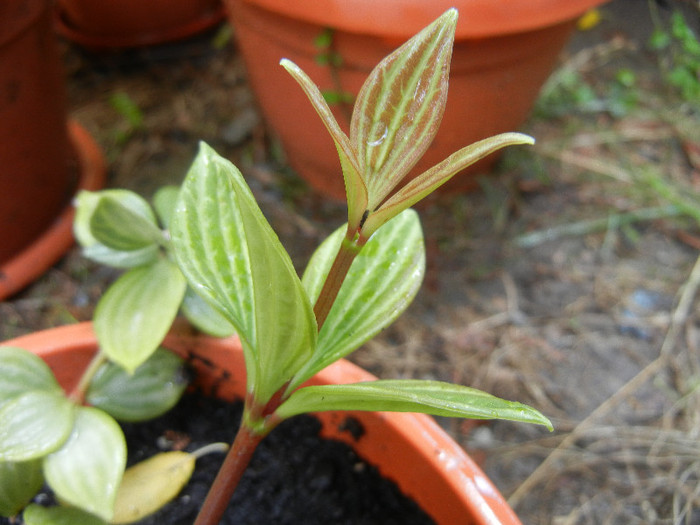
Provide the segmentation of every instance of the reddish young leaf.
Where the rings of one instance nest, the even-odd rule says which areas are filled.
[[[470,145],[458,151],[409,182],[397,192],[390,197],[378,210],[370,214],[363,226],[361,234],[365,237],[369,237],[383,224],[420,200],[451,179],[455,174],[501,148],[512,145],[525,144],[534,144],[534,139],[528,135],[512,132],[493,136]]]
[[[455,9],[451,9],[383,60],[372,72],[364,84],[356,100],[351,122],[350,141],[356,152],[361,173],[369,192],[368,209],[375,209],[399,183],[421,157],[432,141],[441,121],[447,96],[451,56],[458,13]]]

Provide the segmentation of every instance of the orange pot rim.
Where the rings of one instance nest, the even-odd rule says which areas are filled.
[[[36,279],[65,254],[74,242],[72,227],[75,209],[70,202],[48,228],[27,247],[0,266],[0,301],[17,292]],[[102,151],[88,132],[75,121],[69,119],[68,126],[69,136],[77,153],[80,173],[76,192],[82,190],[96,190],[104,185],[106,166]]]
[[[241,0],[271,11],[325,27],[330,27],[353,33],[362,33],[393,38],[407,39],[421,29],[429,21],[434,19],[451,7],[456,7],[460,12],[456,33],[456,39],[481,38],[533,30],[571,20],[581,15],[591,8],[603,3],[608,0],[381,0],[327,0],[321,3],[317,0]]]
[[[185,39],[208,29],[223,21],[225,17],[225,11],[223,7],[215,11],[203,14],[199,17],[177,26],[157,31],[150,31],[145,33],[114,35],[102,35],[74,25],[70,21],[60,6],[56,6],[54,26],[60,35],[75,43],[91,49],[122,49],[163,44]]]
[[[421,414],[385,412],[328,412],[319,414],[323,422],[331,420],[335,414],[356,415],[362,419],[388,428],[385,433],[402,438],[406,445],[392,441],[392,447],[367,460],[373,463],[390,458],[392,454],[386,452],[397,447],[411,449],[415,460],[420,456],[422,463],[429,462],[439,472],[445,483],[459,500],[460,508],[450,510],[478,525],[521,525],[520,521],[494,485],[468,455],[431,417]],[[69,349],[96,351],[97,342],[91,321],[36,332],[7,341],[1,345],[20,347],[33,352],[46,360],[52,360]],[[163,345],[184,356],[195,356],[205,348],[220,361],[222,353],[234,351],[242,364],[242,350],[237,336],[223,339],[202,335],[194,335],[172,331],[166,339]],[[375,380],[375,376],[342,358],[320,372],[310,380],[308,384],[335,384]],[[439,505],[434,496],[421,500],[420,489],[416,493],[406,492],[429,512]],[[361,447],[362,439],[356,443],[344,437],[337,437],[355,448]],[[403,458],[398,461],[405,465]],[[424,479],[419,484],[424,487]]]

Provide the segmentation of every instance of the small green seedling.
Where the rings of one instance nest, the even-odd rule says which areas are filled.
[[[75,232],[91,258],[130,269],[106,293],[96,310],[95,327],[102,351],[126,370],[135,370],[144,355],[156,348],[180,307],[201,326],[210,324],[224,334],[233,328],[240,339],[246,363],[247,385],[242,423],[197,519],[197,525],[218,523],[257,445],[278,423],[301,413],[332,410],[402,411],[481,419],[504,419],[543,425],[551,429],[550,421],[535,409],[470,388],[437,381],[385,380],[338,385],[304,386],[305,382],[319,371],[358,348],[397,318],[418,292],[425,270],[425,248],[418,214],[409,208],[468,166],[504,146],[533,143],[533,138],[517,133],[505,133],[467,146],[407,183],[404,179],[434,139],[444,111],[457,12],[452,8],[385,59],[371,73],[355,100],[349,136],[340,129],[320,91],[304,72],[288,59],[280,63],[301,86],[335,142],[347,189],[348,221],[319,246],[300,279],[290,258],[258,206],[239,169],[203,143],[180,191],[172,190],[159,206],[162,229],[148,206],[132,194],[103,192],[81,196]],[[52,384],[50,392],[37,394],[51,399],[58,411],[82,412],[67,403]],[[185,308],[188,296],[198,308]],[[65,426],[49,420],[65,435]],[[46,412],[34,404],[34,414]]]
[[[667,26],[662,22],[654,6],[650,3],[655,26],[654,31],[649,41],[649,46],[658,53],[660,64],[666,80],[670,85],[677,89],[684,100],[696,105],[700,104],[700,39],[694,32],[681,12],[677,10],[673,12]]]

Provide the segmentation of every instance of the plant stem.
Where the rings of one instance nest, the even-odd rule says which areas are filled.
[[[83,404],[86,393],[93,378],[103,363],[107,361],[107,357],[102,351],[98,351],[94,356],[83,373],[78,383],[69,394],[68,398],[79,404]]]
[[[234,441],[212,485],[194,524],[195,525],[215,525],[219,523],[239,482],[251,459],[255,450],[264,436],[255,432],[245,425],[241,425]]]
[[[355,258],[367,241],[363,236],[355,237],[353,232],[351,237],[350,231],[343,240],[314,307],[314,313],[316,317],[319,332],[323,325],[337,296],[347,274]]]

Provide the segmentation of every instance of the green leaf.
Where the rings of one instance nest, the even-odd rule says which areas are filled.
[[[51,370],[41,358],[34,354],[21,348],[11,347],[0,347],[0,407],[15,397],[32,390],[37,390],[51,393],[60,394],[62,391]]]
[[[9,517],[17,515],[31,500],[36,495],[43,483],[43,478],[40,460],[33,460],[24,462],[4,462],[0,461],[0,516]]]
[[[26,525],[107,525],[107,522],[89,513],[77,508],[56,506],[52,507],[47,507],[37,504],[32,504],[23,512],[23,520]]]
[[[185,293],[186,285],[185,278],[175,264],[162,256],[156,263],[132,269],[120,277],[107,291],[99,301],[94,315],[94,328],[101,347],[108,357],[130,371],[142,364],[155,350],[162,341],[174,320]]]
[[[368,198],[367,187],[362,178],[360,166],[358,162],[357,153],[346,134],[342,130],[332,113],[322,93],[310,78],[295,64],[287,59],[283,59],[280,63],[292,76],[302,88],[331,136],[336,146],[339,156],[345,182],[348,208],[348,221],[353,231],[359,226],[364,212],[367,208]]]
[[[153,203],[157,216],[163,225],[167,230],[170,226],[171,220],[176,206],[180,188],[177,186],[170,185],[159,188],[153,198]]]
[[[115,512],[111,523],[118,524],[123,524],[135,522],[155,512],[176,497],[189,480],[194,470],[196,457],[192,454],[182,451],[171,451],[158,454],[143,461],[127,469],[122,480],[115,503]]]
[[[188,286],[181,308],[183,313],[192,324],[202,331],[210,335],[217,337],[227,337],[235,334],[235,329],[231,323],[217,310],[211,306]]]
[[[76,211],[73,228],[76,239],[83,248],[83,255],[88,258],[100,263],[120,268],[134,267],[154,261],[158,254],[158,245],[150,243],[142,248],[128,251],[116,250],[101,243],[93,234],[91,222],[96,209],[102,199],[107,198],[114,199],[135,214],[150,222],[155,222],[155,217],[151,208],[147,202],[136,193],[126,190],[103,190],[99,192],[80,191],[75,201]]]
[[[162,232],[158,226],[155,217],[152,213],[147,217],[133,211],[116,198],[107,196],[102,196],[95,207],[90,220],[90,231],[98,242],[114,250],[127,251],[138,250],[153,244],[160,244],[163,240]]]
[[[368,209],[374,210],[398,184],[422,156],[434,138],[442,118],[447,96],[451,56],[458,14],[456,9],[449,9],[440,17],[380,62],[370,74],[358,95],[353,111],[350,129],[350,141],[356,152],[363,180],[367,186],[369,195]]]
[[[378,210],[370,214],[365,223],[362,230],[365,236],[370,236],[383,224],[434,191],[460,171],[496,151],[506,146],[522,144],[534,144],[534,138],[520,133],[510,132],[491,137],[472,144],[458,151],[409,182],[380,206]]]
[[[75,416],[75,405],[61,393],[38,391],[29,391],[14,398],[0,408],[0,461],[26,461],[41,457],[59,448],[65,442],[72,430]]]
[[[109,416],[100,410],[92,407],[79,407],[73,431],[64,446],[44,459],[44,474],[49,485],[60,500],[94,514],[107,521],[111,520],[116,494],[126,465],[126,446],[123,434],[118,424]]]
[[[409,380],[378,380],[376,381],[337,385],[328,385],[304,387],[296,391],[278,408],[277,413],[280,417],[285,418],[311,411],[346,410],[408,412],[425,413],[438,416],[457,417],[476,419],[499,419],[538,424],[543,425],[552,431],[551,422],[538,411],[523,404],[504,400],[470,387],[435,381]]]
[[[310,356],[315,346],[317,327],[311,306],[289,257],[260,210],[241,173],[206,144],[202,144],[198,155],[184,183],[172,228],[172,240],[178,263],[194,290],[220,311],[236,329],[244,348],[249,384],[259,402],[263,403],[285,384]]]
[[[82,255],[87,258],[98,263],[117,268],[122,268],[127,269],[154,263],[159,258],[159,246],[155,245],[150,245],[138,250],[124,251],[114,250],[99,243],[82,248]]]
[[[292,386],[296,386],[318,371],[351,352],[389,325],[408,307],[421,285],[425,268],[425,253],[421,225],[417,213],[411,209],[406,211],[385,225],[370,239],[353,262],[339,293],[320,332],[315,354],[305,369],[295,379]],[[342,239],[344,228],[340,228],[321,245],[310,261],[303,278],[303,282],[311,299],[315,300],[319,294]]]
[[[93,378],[86,394],[86,400],[89,404],[105,411],[117,420],[135,422],[154,418],[166,412],[177,403],[188,384],[184,372],[184,360],[171,352],[160,348],[131,374],[127,373],[122,367],[111,362],[102,365]]]
[[[113,227],[119,230],[121,225],[110,226],[114,221],[109,215],[109,211],[114,210],[118,215],[123,215],[150,230],[156,225],[156,217],[149,203],[139,195],[129,190],[116,189],[93,192],[84,190],[79,192],[75,200],[76,212],[74,223],[74,231],[76,238],[81,245],[89,246],[102,241],[95,234],[95,226],[98,230],[105,229],[105,234]],[[122,233],[117,232],[117,238],[121,237]],[[142,236],[142,232],[136,235]],[[104,220],[107,224],[102,224]]]

